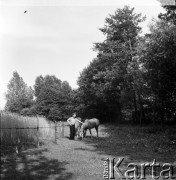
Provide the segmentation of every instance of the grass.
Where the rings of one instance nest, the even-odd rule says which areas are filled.
[[[92,139],[87,131],[87,137],[82,140],[74,139],[76,140],[69,140],[69,127],[65,125],[65,137],[58,139],[57,145],[51,141],[46,141],[40,148],[30,149],[21,152],[21,154],[16,157],[4,157],[4,159],[1,170],[1,174],[2,180],[11,179],[73,179],[71,180],[94,179],[99,180],[103,179],[103,169],[104,171],[103,162],[108,158],[116,158],[115,163],[120,156],[125,158],[120,168],[123,172],[126,170],[128,163],[136,163],[139,167],[140,163],[151,162],[156,158],[156,162],[161,164],[166,163],[171,163],[175,165],[176,153],[176,128],[173,126],[144,126],[121,124],[123,125],[113,124],[101,124],[99,130],[99,138],[96,137],[96,131],[92,129]],[[146,171],[147,176],[147,180],[151,180],[151,168]],[[162,169],[157,168],[157,176]],[[176,170],[174,165],[174,175],[176,175]],[[116,179],[120,179],[119,178],[115,172]]]
[[[7,146],[16,147],[17,143],[18,145],[31,144],[36,144],[37,142],[37,129],[29,129],[32,128],[36,128],[37,126],[37,118],[38,118],[39,122],[39,127],[48,127],[46,128],[39,128],[39,139],[44,138],[49,134],[50,126],[49,122],[43,117],[26,117],[21,116],[13,113],[5,112],[1,112],[0,126],[1,130],[1,136],[0,134],[1,140],[1,148],[5,147],[6,148]],[[15,129],[17,128],[30,128],[28,129]],[[12,129],[7,129],[10,128]]]
[[[174,175],[176,175],[176,166],[175,168],[176,158],[176,126],[162,126],[158,125],[152,126],[144,126],[121,124],[123,125],[111,124],[105,124],[101,125],[100,132],[100,138],[93,137],[95,138],[89,138],[89,132],[88,137],[84,140],[84,144],[93,146],[93,151],[96,151],[98,155],[106,155],[106,157],[116,158],[123,157],[125,158],[123,163],[121,167],[123,172],[125,171],[129,163],[135,163],[140,167],[140,163],[148,163],[146,162],[152,163],[155,159],[157,163],[160,163],[161,167],[165,163],[170,163],[174,165]],[[151,168],[147,168],[146,173],[150,180],[152,172]],[[158,175],[162,171],[162,167],[156,169]],[[81,148],[80,150],[85,152],[86,155],[88,149]],[[139,173],[140,175],[140,168]],[[95,137],[95,132],[94,135]]]

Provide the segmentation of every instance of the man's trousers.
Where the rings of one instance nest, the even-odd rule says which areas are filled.
[[[70,128],[70,139],[72,139],[73,140],[75,136],[75,125],[71,125]]]

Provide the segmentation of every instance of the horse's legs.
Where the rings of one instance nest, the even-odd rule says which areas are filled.
[[[92,138],[92,136],[91,129],[89,129],[89,131]]]
[[[87,130],[84,130],[83,135],[85,138]]]
[[[79,133],[80,129],[79,126],[76,131],[76,135],[78,139],[79,136]]]
[[[80,126],[78,129],[78,138],[80,136],[81,128]]]
[[[98,126],[95,127],[97,134],[97,138],[98,136]]]

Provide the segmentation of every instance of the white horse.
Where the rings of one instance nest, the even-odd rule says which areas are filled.
[[[88,128],[89,130],[89,131],[91,135],[92,138],[92,136],[91,129],[95,128],[97,133],[97,138],[98,136],[98,130],[99,124],[100,124],[98,119],[96,118],[92,118],[94,119],[86,119],[84,123],[82,125],[80,131],[80,135],[82,138],[82,139],[86,136],[86,132]]]

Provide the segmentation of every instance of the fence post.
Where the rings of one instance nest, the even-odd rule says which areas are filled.
[[[64,125],[63,121],[60,121],[61,127],[61,136],[63,139],[64,135]]]
[[[18,149],[19,149],[18,145],[19,147],[19,143],[18,130],[16,126],[16,145],[15,150],[17,154],[19,153]]]
[[[39,148],[39,120],[37,116],[36,115],[37,119],[37,148]]]
[[[12,129],[10,127],[9,131],[10,129],[10,138],[12,142],[13,145],[14,143],[14,138],[12,134]],[[1,137],[2,137],[2,136],[1,135]]]
[[[57,145],[57,122],[55,122],[55,142]]]

